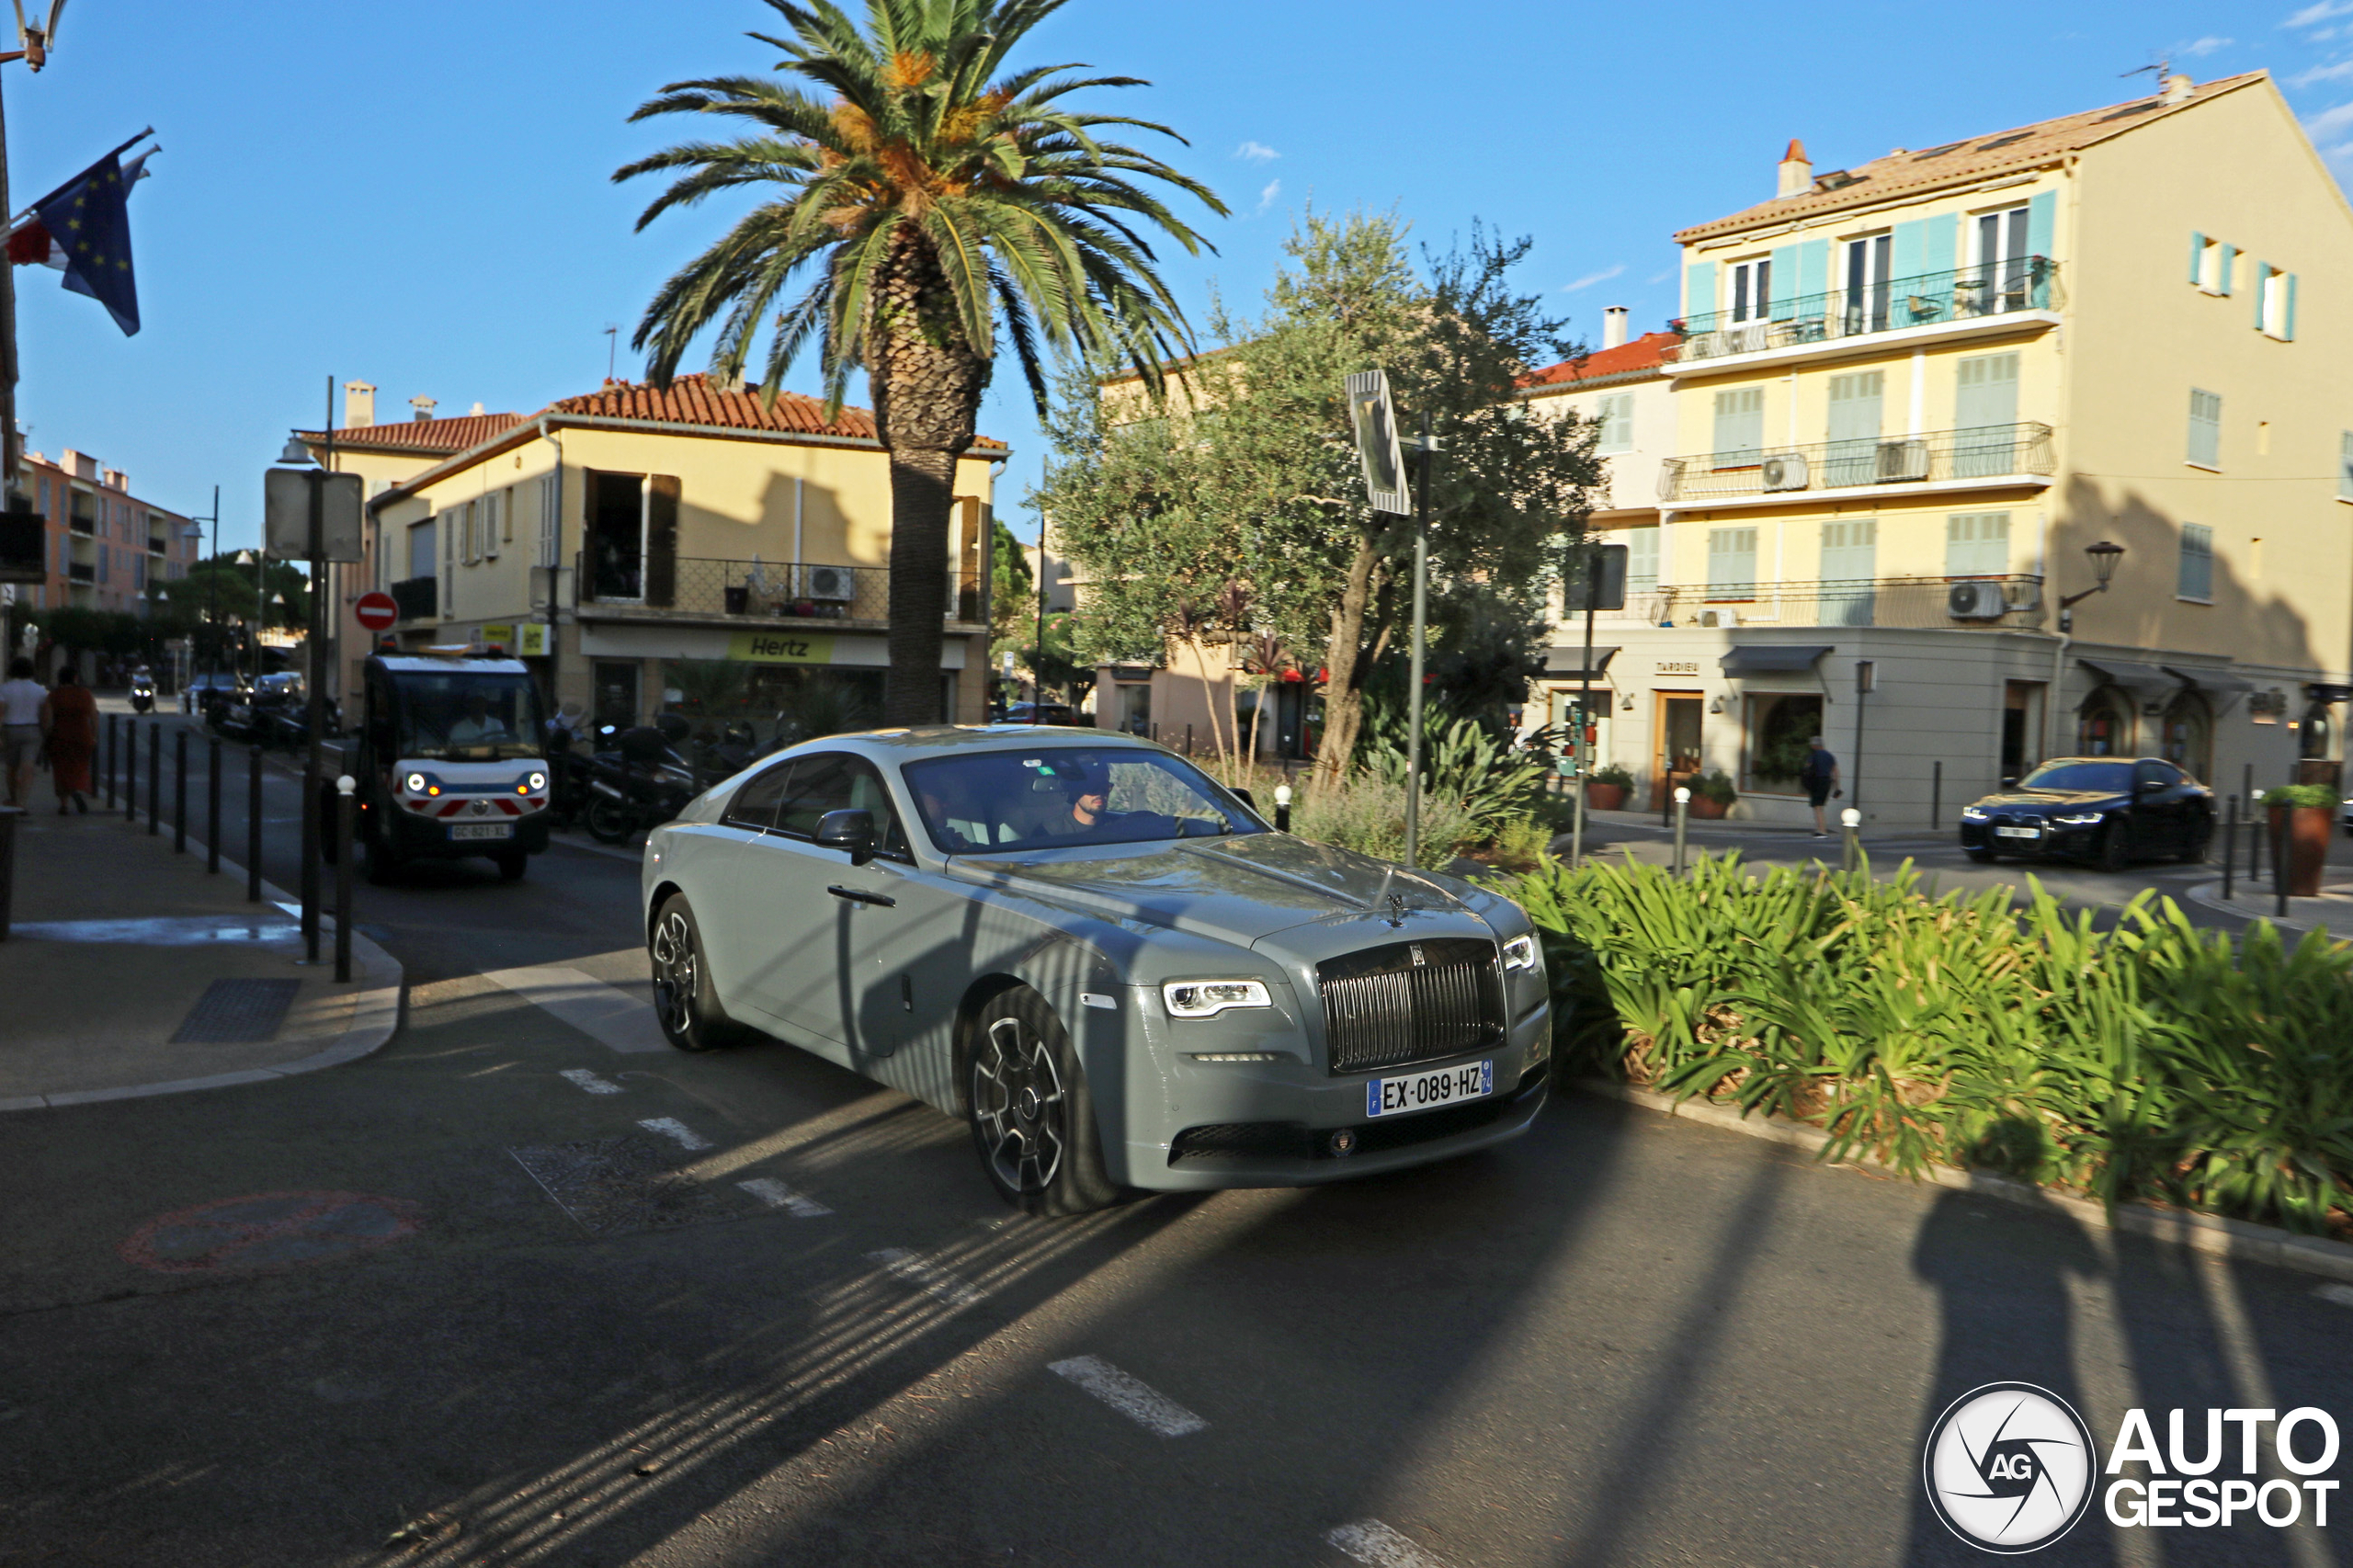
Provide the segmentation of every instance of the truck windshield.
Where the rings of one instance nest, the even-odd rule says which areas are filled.
[[[513,674],[484,674],[453,670],[448,673],[401,673],[393,680],[398,724],[396,755],[403,758],[454,760],[494,760],[539,756],[544,748],[537,690],[528,676]]]

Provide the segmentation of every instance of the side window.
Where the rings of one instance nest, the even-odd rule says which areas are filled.
[[[754,778],[737,790],[729,806],[723,820],[727,825],[764,831],[775,826],[779,805],[784,794],[793,764],[788,762],[771,767]]]
[[[849,759],[849,788],[847,804],[849,809],[865,809],[872,812],[878,831],[877,847],[881,853],[904,857],[907,852],[907,843],[886,785],[874,767],[861,759]]]
[[[778,831],[801,838],[813,838],[819,820],[829,811],[849,808],[852,779],[851,764],[854,759],[838,753],[803,757],[793,763],[790,786],[783,792],[775,823]]]
[[[2137,791],[2153,783],[2168,786],[2174,781],[2172,769],[2161,763],[2151,761],[2141,761],[2134,766],[2134,787]]]

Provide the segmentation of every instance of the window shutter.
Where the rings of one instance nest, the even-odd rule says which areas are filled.
[[[2203,281],[2202,271],[2206,237],[2202,233],[2193,232],[2190,242],[2188,280],[2193,286],[2201,285]]]
[[[1890,270],[1891,279],[1912,278],[1926,270],[1923,260],[1925,233],[1925,221],[1915,220],[1896,223],[1892,228],[1892,257]]]
[[[1628,563],[1628,589],[1630,593],[1654,591],[1658,585],[1661,528],[1653,526],[1628,529],[1624,535],[1630,549]],[[2353,458],[2348,458],[2348,472],[2353,472]],[[2348,443],[2353,443],[2353,435],[2347,435]]]
[[[646,480],[646,548],[644,603],[654,607],[671,607],[676,592],[678,507],[681,489],[677,476],[652,474]]]
[[[2033,197],[2029,203],[2028,230],[2028,255],[2051,257],[2053,249],[2056,198],[2055,192],[2045,191]]]
[[[1829,243],[1826,239],[1802,242],[1798,247],[1797,293],[1807,296],[1818,296],[1828,292]]]
[[[2259,332],[2266,331],[2269,324],[2268,320],[2273,290],[2276,286],[2271,268],[2267,262],[2257,261],[2254,268],[2255,288],[2253,291],[2255,309],[2255,327]]]
[[[2216,294],[2222,297],[2229,297],[2233,291],[2235,261],[2240,253],[2234,247],[2228,244],[2219,246],[2220,251]]]
[[[2211,526],[2186,522],[2181,525],[2180,547],[2177,577],[2177,597],[2195,600],[2211,600],[2212,594],[2212,530]]]
[[[1687,318],[1713,314],[1718,309],[1716,288],[1716,264],[1711,262],[1689,265],[1685,270],[1684,313]]]
[[[1799,245],[1778,247],[1769,254],[1769,269],[1773,290],[1769,311],[1770,319],[1777,321],[1792,320],[1797,313],[1802,270],[1799,260]]]
[[[2295,336],[2297,290],[2297,274],[2289,273],[2281,275],[2281,284],[2286,292],[2282,307],[2282,317],[2280,336],[2283,341],[2293,341]]]
[[[2353,501],[2353,431],[2345,431],[2340,434],[2339,472],[2337,479],[2337,495],[2340,500]]]
[[[1923,237],[1922,272],[1939,273],[1954,269],[1961,265],[1957,251],[1959,241],[1958,215],[1947,213],[1924,220]]]

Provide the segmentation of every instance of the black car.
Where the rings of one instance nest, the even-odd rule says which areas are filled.
[[[182,687],[181,698],[183,712],[209,714],[215,706],[244,700],[249,693],[247,684],[241,676],[216,672],[197,674]]]
[[[2170,856],[2188,863],[2204,859],[2215,828],[2214,793],[2171,762],[2157,758],[2069,757],[2046,760],[2024,778],[1963,809],[1960,831],[1961,846],[1973,861],[1990,862],[2004,855],[2025,858],[2074,858],[2093,861],[2105,869],[2120,869],[2135,858]]]

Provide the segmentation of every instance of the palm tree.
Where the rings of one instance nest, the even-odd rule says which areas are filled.
[[[1063,108],[1060,101],[1082,88],[1145,85],[1136,77],[1085,77],[1081,65],[1034,66],[1000,74],[1013,48],[1064,0],[869,0],[863,26],[828,0],[766,0],[791,27],[790,38],[749,35],[786,52],[778,69],[816,89],[742,75],[671,84],[631,117],[710,113],[749,122],[751,132],[731,141],[686,142],[617,170],[615,180],[672,171],[678,176],[638,219],[641,232],[665,210],[741,187],[771,187],[771,197],[668,280],[651,301],[632,338],[654,385],[666,386],[691,340],[716,323],[711,369],[722,381],[738,379],[763,327],[771,326],[760,391],[767,397],[813,336],[818,347],[829,413],[839,408],[853,372],[865,369],[893,486],[886,724],[936,721],[947,589],[948,533],[956,460],[969,449],[1001,334],[1012,345],[1042,415],[1048,403],[1040,345],[1092,366],[1133,368],[1157,393],[1161,365],[1190,345],[1189,332],[1141,229],[1154,225],[1196,255],[1207,244],[1146,187],[1154,180],[1194,196],[1221,216],[1227,210],[1212,191],[1154,157],[1097,133],[1121,126],[1183,139],[1164,125]],[[814,275],[788,304],[783,292],[805,268]]]

